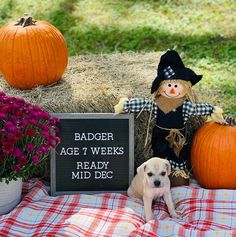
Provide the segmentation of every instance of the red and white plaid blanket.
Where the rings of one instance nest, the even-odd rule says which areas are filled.
[[[121,236],[142,237],[162,236],[213,237],[225,237],[236,236],[236,190],[207,190],[195,185],[172,188],[173,199],[178,213],[183,217],[183,220],[174,219],[170,218],[165,203],[161,200],[155,202],[154,207],[155,220],[145,223],[143,201],[130,198],[123,194],[113,193],[90,195],[83,194],[75,195],[66,195],[55,197],[49,196],[45,185],[40,181],[36,181],[24,184],[25,191],[29,190],[19,205],[9,214],[0,216],[0,236],[15,237],[38,236],[42,237],[46,236],[103,237]]]

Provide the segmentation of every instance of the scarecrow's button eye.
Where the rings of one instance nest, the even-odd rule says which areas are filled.
[[[173,86],[176,88],[179,86],[176,84]]]
[[[168,84],[168,87],[171,87],[171,84]]]

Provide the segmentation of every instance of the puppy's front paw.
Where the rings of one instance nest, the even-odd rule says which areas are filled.
[[[182,217],[175,212],[174,212],[170,214],[171,218],[182,219]]]
[[[151,213],[151,215],[146,215],[145,220],[146,218],[146,222],[148,222],[154,219],[154,217]]]

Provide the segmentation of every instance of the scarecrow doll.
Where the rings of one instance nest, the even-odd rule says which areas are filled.
[[[211,115],[214,121],[221,123],[226,123],[222,115],[222,109],[215,107],[208,103],[195,103],[191,87],[197,83],[202,79],[202,75],[197,75],[190,69],[185,66],[178,53],[173,50],[169,50],[161,56],[157,71],[157,76],[154,80],[151,87],[151,98],[135,98],[131,99],[125,98],[121,98],[119,102],[115,107],[115,113],[120,113],[129,112],[133,113],[137,112],[148,111],[155,117],[155,125],[153,129],[151,143],[154,157],[159,157],[168,159],[171,165],[172,171],[170,178],[172,186],[186,185],[189,181],[189,173],[187,170],[187,166],[189,146],[189,142],[187,138],[185,129],[186,123],[192,116],[202,116]]]

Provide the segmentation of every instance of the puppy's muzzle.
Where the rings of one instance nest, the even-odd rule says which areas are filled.
[[[155,180],[154,183],[155,187],[159,187],[161,183],[159,180]]]

